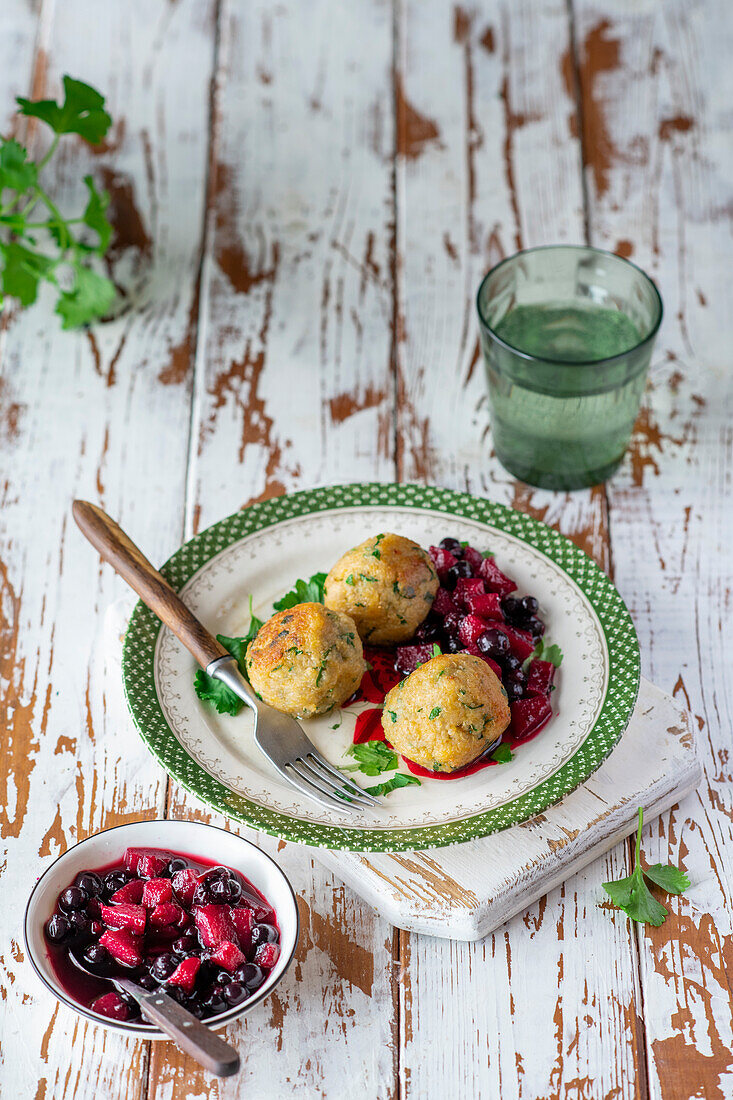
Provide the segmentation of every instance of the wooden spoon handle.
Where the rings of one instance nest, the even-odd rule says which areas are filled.
[[[74,500],[72,509],[73,515],[79,528],[100,554],[130,586],[142,600],[180,640],[203,668],[218,658],[229,655],[223,646],[206,630],[164,578],[152,565],[118,525],[100,508],[86,501]]]

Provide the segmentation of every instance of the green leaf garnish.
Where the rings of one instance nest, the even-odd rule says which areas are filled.
[[[194,679],[194,687],[197,697],[203,701],[213,703],[218,713],[236,716],[244,703],[222,682],[210,676],[203,670],[197,670]]]
[[[439,716],[441,712],[441,708],[436,706],[437,707],[433,707],[428,716],[430,720],[432,720]]]
[[[487,550],[483,551],[481,551],[482,558],[486,559],[495,557],[495,556],[494,552]]]
[[[348,755],[352,755],[357,762],[354,766],[344,768],[344,770],[359,770],[369,776],[376,776],[384,772],[393,770],[398,764],[398,756],[384,741],[376,740],[372,740],[352,745],[348,751]]]
[[[440,647],[437,643],[433,643],[432,654],[433,659],[438,656],[442,655],[442,651]]]
[[[557,644],[547,645],[541,637],[537,643],[533,651],[522,664],[522,670],[526,673],[534,659],[540,659],[551,663],[555,668],[559,667],[563,659],[563,654],[561,649]]]
[[[422,785],[417,776],[401,773],[397,773],[390,779],[380,784],[365,788],[368,793],[377,796],[387,795],[396,789],[412,785]]]
[[[110,244],[112,228],[107,216],[109,197],[106,191],[98,190],[91,175],[83,178],[89,196],[82,216],[66,217],[40,181],[41,171],[56,149],[61,134],[76,133],[93,144],[98,144],[107,132],[112,120],[104,108],[104,97],[93,88],[66,75],[64,81],[65,98],[61,105],[52,100],[31,101],[21,97],[17,101],[21,115],[41,119],[56,133],[48,151],[37,163],[29,159],[28,152],[17,140],[0,138],[0,285],[3,295],[16,298],[22,306],[30,306],[37,299],[40,283],[44,281],[54,286],[58,295],[55,311],[62,319],[62,328],[67,329],[87,324],[107,314],[117,295],[112,280],[90,266],[93,256],[102,256]],[[96,243],[89,243],[88,230],[95,234]]]
[[[490,755],[490,759],[491,759],[500,764],[509,763],[514,757],[508,744],[500,744]]]
[[[273,604],[275,611],[281,611],[305,602],[315,602],[324,603],[324,587],[327,574],[323,572],[313,574],[307,581],[299,579],[295,582],[294,588]]]
[[[656,926],[663,924],[669,911],[650,893],[645,881],[645,877],[661,887],[669,893],[680,894],[689,887],[690,881],[686,874],[672,865],[655,864],[645,870],[641,867],[641,833],[643,822],[643,809],[639,806],[638,817],[638,825],[635,848],[635,866],[631,875],[620,880],[603,883],[603,888],[617,907],[623,910],[631,920]]]
[[[351,573],[345,577],[345,583],[351,586],[355,586],[355,581],[353,573]]]
[[[213,703],[218,713],[225,713],[236,717],[243,705],[242,700],[222,682],[200,669],[196,673],[194,679],[194,689],[199,699]],[[247,633],[241,637],[229,637],[217,633],[217,639],[224,648],[236,658],[240,672],[247,677],[245,662],[247,647],[254,638],[263,624],[252,612],[252,597],[250,596],[249,604],[250,614],[250,623]]]

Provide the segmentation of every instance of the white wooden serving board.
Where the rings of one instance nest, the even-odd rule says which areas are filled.
[[[690,719],[672,698],[642,678],[637,705],[628,728],[604,765],[583,785],[557,805],[525,823],[478,840],[444,848],[393,854],[363,854],[317,849],[312,853],[390,922],[400,928],[441,937],[471,941],[481,939],[608,850],[636,829],[638,808],[643,805],[645,825],[699,785],[703,772],[695,747]]]

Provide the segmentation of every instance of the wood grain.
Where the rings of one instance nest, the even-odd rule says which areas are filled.
[[[390,6],[369,0],[345,6],[323,1],[305,7],[250,4],[245,15],[238,4],[222,5],[216,148],[211,178],[210,246],[206,255],[204,293],[205,323],[196,378],[188,525],[192,531],[249,502],[303,485],[355,477],[392,479],[392,385],[389,362],[392,279],[390,264],[392,195],[392,123],[388,76],[392,45]]]
[[[733,46],[730,12],[721,5],[643,5],[613,12],[596,3],[576,3],[580,77],[586,109],[586,155],[592,241],[601,247],[621,249],[658,280],[667,315],[653,360],[647,400],[636,427],[630,458],[609,486],[616,581],[632,612],[639,632],[645,672],[688,707],[696,717],[708,783],[653,827],[645,841],[648,860],[683,864],[693,881],[692,890],[671,903],[672,917],[659,929],[647,928],[638,936],[651,1096],[665,1100],[700,1095],[719,1100],[733,1091],[733,1037],[731,1033],[732,811],[729,759],[733,703],[719,645],[731,629],[730,587],[733,576],[730,457],[733,449],[729,342],[724,336],[729,298],[729,248],[733,211],[733,181],[730,169],[730,70],[727,59]]]
[[[397,169],[400,340],[398,344],[400,476],[450,485],[507,502],[561,529],[608,568],[607,515],[603,490],[555,495],[521,486],[503,471],[491,452],[483,373],[476,341],[474,292],[487,268],[515,247],[584,239],[584,225],[579,143],[571,131],[578,118],[574,96],[563,84],[560,67],[545,63],[570,48],[570,31],[565,4],[477,5],[449,10],[439,3],[406,4],[399,32],[398,62],[402,94],[419,117],[431,119],[437,134],[414,156],[414,142],[403,138]],[[624,853],[622,845],[479,945],[441,943],[401,933],[400,1083],[405,1096],[423,1098],[450,1093],[458,1080],[465,1095],[514,1097],[635,1096],[644,1063],[636,1022],[641,1013],[632,939],[626,922],[598,909],[601,882],[623,873]]]
[[[202,289],[201,345],[197,358],[187,522],[194,531],[252,501],[320,481],[394,476],[390,362],[392,165],[391,96],[387,95],[392,46],[390,5],[361,0],[350,5],[222,5],[210,217]],[[243,1068],[237,1078],[217,1083],[217,1097],[290,1098],[338,1095],[349,1081],[364,1082],[372,1096],[394,1096],[393,930],[304,850],[232,825],[278,857],[297,893],[303,929],[295,963],[274,995],[226,1032],[242,1054]],[[208,1093],[210,1078],[167,1045],[153,1054],[149,1096],[179,1098]],[[174,816],[207,815],[195,800],[173,787],[169,809]]]
[[[101,660],[105,608],[124,591],[73,530],[69,505],[78,494],[101,503],[159,563],[196,530],[253,500],[312,484],[357,478],[431,481],[503,500],[563,530],[614,575],[639,628],[646,674],[692,710],[705,748],[708,785],[644,835],[648,860],[682,861],[695,881],[664,927],[637,936],[622,915],[601,907],[600,882],[626,871],[623,845],[477,946],[398,934],[302,849],[257,837],[283,863],[299,895],[304,932],[297,961],[276,994],[228,1032],[246,1060],[241,1076],[218,1085],[166,1045],[127,1044],[53,1005],[36,983],[14,934],[3,938],[3,1093],[15,1097],[303,1097],[338,1095],[354,1081],[366,1097],[636,1098],[732,1097],[731,926],[730,676],[721,657],[731,609],[729,313],[731,21],[721,0],[603,3],[598,0],[443,3],[439,0],[284,1],[130,0],[124,4],[7,0],[0,6],[0,101],[4,124],[13,94],[55,94],[65,71],[105,89],[116,124],[97,155],[69,138],[48,178],[65,208],[78,204],[84,170],[109,189],[117,235],[110,263],[131,308],[87,333],[60,334],[47,299],[26,314],[6,309],[0,325],[0,597],[0,691],[6,722],[1,819],[7,928],[18,928],[30,878],[77,837],[130,816],[206,816],[198,802],[168,784],[131,728],[118,682]],[[660,282],[668,313],[629,458],[608,488],[568,495],[537,492],[510,479],[493,457],[472,298],[484,270],[517,247],[586,238],[646,266]],[[20,134],[40,149],[43,129],[28,123]]]
[[[160,385],[158,371],[185,341],[196,290],[208,139],[207,94],[213,58],[212,6],[193,0],[175,5],[152,2],[97,7],[91,19],[88,3],[73,0],[41,11],[41,53],[36,53],[34,74],[15,69],[15,90],[57,95],[64,71],[86,79],[107,92],[116,123],[106,145],[97,155],[71,137],[45,172],[63,210],[83,204],[82,175],[88,170],[111,188],[118,230],[115,277],[135,289],[135,309],[92,332],[61,333],[47,296],[26,314],[6,313],[2,353],[2,568],[3,710],[9,765],[3,776],[4,1001],[3,1096],[134,1098],[146,1094],[147,1046],[98,1029],[53,1003],[24,958],[17,938],[28,888],[50,859],[89,832],[129,819],[163,812],[166,778],[125,721],[119,683],[108,676],[102,657],[105,608],[124,588],[85,543],[71,521],[70,503],[77,494],[95,498],[140,537],[155,560],[163,560],[181,540],[190,397],[185,375],[178,385]],[[140,226],[153,244],[142,254]]]

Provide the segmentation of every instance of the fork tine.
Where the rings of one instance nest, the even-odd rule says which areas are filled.
[[[298,766],[302,760],[290,761],[288,766],[302,782],[297,782],[290,772],[285,773],[289,781],[309,797],[314,799],[329,808],[335,808],[349,814],[353,812],[353,808],[346,800],[336,797],[307,774],[303,773]]]
[[[308,754],[310,759],[324,771],[329,778],[333,777],[341,783],[349,796],[365,799],[369,805],[376,806],[380,805],[377,799],[329,764],[316,750]]]
[[[357,787],[355,791],[347,786],[340,786],[336,785],[329,774],[322,770],[318,770],[319,766],[317,759],[310,760],[310,755],[304,759],[300,758],[299,763],[312,775],[330,790],[344,796],[350,801],[363,808],[371,808],[370,796]]]
[[[367,803],[351,797],[347,792],[336,789],[329,779],[325,779],[303,758],[299,758],[290,764],[302,778],[330,797],[342,795],[343,799],[337,796],[337,803],[342,801],[347,805],[351,804],[357,805],[361,808],[367,808]]]
[[[283,767],[277,766],[277,770],[288,783],[306,797],[327,808],[332,809],[336,806],[350,814],[351,810],[348,803],[323,796],[314,790],[308,784],[297,777],[297,773],[291,770],[287,770],[289,764],[285,764]]]

